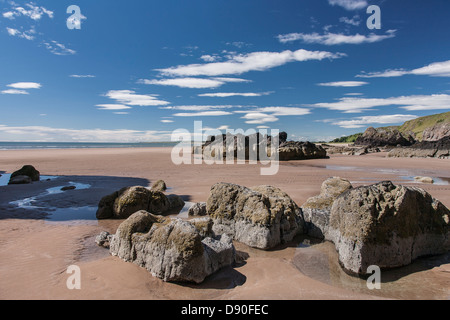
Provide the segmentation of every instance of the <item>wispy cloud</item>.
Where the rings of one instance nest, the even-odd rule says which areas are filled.
[[[65,45],[53,40],[52,40],[48,42],[43,42],[43,43],[47,50],[48,50],[53,54],[61,56],[68,55],[72,55],[76,54],[76,51],[72,49],[66,47]]]
[[[18,89],[39,89],[43,86],[39,83],[33,82],[18,82],[16,83],[8,84],[7,86],[11,88]]]
[[[242,106],[226,105],[186,105],[182,106],[176,106],[160,107],[159,109],[171,110],[192,111],[204,111],[219,110],[235,108],[239,108]]]
[[[21,95],[26,95],[30,94],[28,92],[24,90],[12,89],[9,89],[1,91],[2,94],[6,94]]]
[[[33,28],[27,31],[23,31],[23,32],[17,29],[7,27],[6,29],[9,35],[21,38],[28,40],[34,40],[35,36],[34,35],[36,32]]]
[[[104,95],[107,97],[118,102],[119,105],[134,106],[159,106],[171,104],[168,102],[163,100],[159,100],[156,95],[152,95],[136,94],[136,92],[131,90],[110,90]]]
[[[369,84],[368,82],[356,81],[341,81],[337,82],[321,83],[316,84],[320,86],[333,87],[357,87]]]
[[[35,21],[39,21],[42,17],[46,16],[50,18],[54,18],[54,12],[43,7],[37,6],[31,2],[24,5],[26,6],[19,6],[13,2],[9,2],[12,6],[10,9],[2,14],[3,17],[12,20],[18,17],[22,16],[27,17]]]
[[[3,141],[37,141],[60,142],[138,142],[161,141],[170,141],[171,132],[165,131],[144,131],[121,129],[114,130],[94,129],[78,129],[58,128],[39,126],[14,126],[0,125],[0,131]]]
[[[303,108],[291,107],[274,106],[272,107],[258,107],[252,110],[235,111],[235,113],[242,113],[246,114],[241,119],[245,119],[247,124],[262,124],[279,121],[278,117],[287,116],[301,116],[311,114],[310,109]]]
[[[95,105],[97,106],[99,110],[120,110],[131,109],[131,107],[125,105],[119,104],[98,104],[100,105]]]
[[[363,98],[345,97],[336,102],[326,103],[317,103],[308,106],[313,107],[324,108],[339,111],[346,113],[360,113],[376,107],[391,106],[397,106],[403,109],[411,111],[436,110],[448,110],[450,103],[450,95],[442,94],[435,95],[417,95],[383,98]]]
[[[309,44],[319,44],[331,46],[334,45],[353,44],[357,44],[372,43],[378,42],[395,37],[396,30],[389,30],[383,35],[379,35],[372,33],[368,35],[354,34],[356,35],[347,35],[340,33],[327,33],[323,34],[315,33],[308,34],[302,33],[293,33],[282,35],[277,36],[278,40],[282,43],[286,43],[296,41],[302,41]]]
[[[150,85],[175,86],[182,88],[201,89],[212,88],[216,88],[221,86],[229,82],[250,82],[249,80],[234,78],[198,78],[189,77],[185,78],[179,78],[169,79],[153,80],[141,79],[138,83]]]
[[[204,112],[185,113],[179,113],[173,114],[173,116],[180,117],[194,117],[213,116],[223,116],[230,115],[233,113],[226,111],[202,111]]]
[[[210,93],[200,94],[197,96],[202,97],[218,97],[222,98],[239,96],[240,97],[257,97],[270,95],[272,92],[251,93],[244,93],[220,92],[216,93]]]
[[[94,78],[97,76],[93,75],[82,75],[72,74],[74,75],[69,75],[69,77],[74,78]]]
[[[349,11],[358,10],[366,8],[369,6],[367,0],[328,0],[329,4],[333,6],[339,6]]]
[[[351,129],[358,128],[363,128],[369,125],[375,124],[379,125],[392,124],[401,124],[407,121],[412,120],[419,117],[415,115],[399,114],[393,115],[388,115],[366,116],[354,118],[347,120],[326,120],[322,122],[331,122],[331,124],[339,126],[343,128]]]
[[[346,17],[342,17],[338,20],[341,22],[349,25],[358,26],[361,24],[361,20],[359,15],[355,15],[355,16],[351,18]]]
[[[301,49],[296,51],[287,50],[282,52],[256,52],[245,54],[234,55],[230,57],[228,61],[202,64],[181,65],[164,69],[156,69],[162,74],[166,76],[184,77],[185,76],[210,76],[233,75],[237,75],[252,71],[264,71],[287,64],[291,62],[297,62],[314,60],[337,59],[347,55],[340,53],[334,53],[323,51],[310,51]]]
[[[446,61],[432,63],[424,67],[411,70],[399,69],[394,69],[386,70],[381,72],[363,73],[356,76],[362,78],[369,78],[386,77],[384,78],[393,77],[400,77],[406,75],[425,75],[437,77],[450,77],[450,60]]]

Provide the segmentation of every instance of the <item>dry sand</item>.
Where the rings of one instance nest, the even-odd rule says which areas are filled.
[[[94,245],[94,236],[105,230],[114,233],[120,221],[83,221],[75,222],[42,220],[52,211],[45,209],[18,209],[9,202],[36,196],[45,208],[95,207],[101,197],[124,186],[133,185],[147,186],[159,179],[165,180],[172,193],[184,196],[185,200],[192,202],[207,201],[211,185],[217,182],[228,182],[249,186],[267,184],[279,187],[285,191],[301,206],[308,198],[319,193],[321,183],[328,177],[337,176],[349,179],[356,186],[389,180],[407,185],[415,185],[413,176],[430,176],[438,179],[440,185],[419,184],[450,208],[450,168],[448,160],[430,159],[388,159],[384,153],[364,156],[333,156],[329,159],[287,162],[281,164],[279,173],[274,176],[260,176],[260,165],[173,165],[170,156],[171,148],[143,148],[136,149],[25,150],[15,151],[0,151],[0,172],[11,173],[26,164],[32,164],[44,175],[63,177],[30,185],[0,187],[0,299],[249,299],[254,300],[275,299],[286,300],[309,299],[366,299],[389,298],[412,299],[450,299],[450,267],[448,255],[418,261],[409,268],[387,273],[381,291],[368,291],[363,280],[346,276],[337,264],[337,258],[332,244],[325,243],[306,248],[297,248],[302,239],[271,251],[261,251],[236,243],[240,256],[246,257],[245,261],[211,276],[202,285],[193,285],[166,283],[153,277],[144,269],[109,256],[108,251]],[[82,272],[82,290],[67,290],[67,266],[77,264]],[[73,191],[39,198],[46,189],[73,183],[89,183],[90,189]]]

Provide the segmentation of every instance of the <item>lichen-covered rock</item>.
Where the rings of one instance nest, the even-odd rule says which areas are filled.
[[[299,142],[289,141],[280,144],[278,151],[279,155],[279,160],[281,161],[300,160],[319,159],[323,158],[327,158],[327,153],[325,149],[321,146],[308,142]]]
[[[317,196],[308,199],[302,207],[303,214],[308,235],[323,240],[328,229],[330,215],[332,206],[336,198],[346,191],[352,189],[352,185],[348,180],[337,177],[333,177],[324,181],[321,187],[321,193]]]
[[[8,184],[19,184],[18,180],[22,180],[21,184],[24,183],[29,183],[32,181],[39,181],[40,179],[40,172],[37,170],[31,165],[25,165],[19,170],[12,173],[10,179],[10,183]],[[21,176],[26,176],[30,178],[31,180],[30,182],[26,182],[24,178]],[[22,177],[19,179],[14,179],[18,177]]]
[[[196,203],[189,208],[188,215],[191,216],[203,216],[207,215],[206,204],[206,202],[199,202],[201,203]]]
[[[132,262],[147,269],[152,275],[165,281],[190,282],[200,283],[209,275],[228,265],[234,264],[235,252],[231,239],[225,236],[219,239],[203,238],[197,228],[192,223],[178,219],[172,219],[154,215],[144,211],[138,211],[120,225],[110,244],[110,253],[128,262]]]
[[[212,187],[207,203],[207,209],[208,215],[214,220],[213,229],[214,233],[218,235],[226,234],[238,241],[253,247],[264,249],[269,249],[281,243],[291,241],[295,235],[303,232],[303,219],[301,215],[301,210],[289,196],[278,188],[267,186],[256,187],[252,189],[237,185],[228,183],[218,183]]]
[[[422,189],[414,187],[395,186],[392,182],[386,181],[371,186],[355,188],[345,192],[334,201],[331,212],[329,227],[326,238],[334,243],[338,252],[340,262],[344,269],[351,273],[360,274],[366,274],[369,266],[374,265],[384,268],[393,268],[407,265],[417,258],[424,256],[445,253],[450,249],[449,226],[450,211],[444,205]]]
[[[167,188],[166,184],[163,180],[159,180],[154,183],[153,184],[151,188],[152,191],[158,191],[163,192],[167,190]]]
[[[165,194],[159,191],[152,191],[140,186],[136,186],[132,187],[128,187],[124,188],[119,191],[105,197],[100,200],[97,213],[97,219],[107,219],[111,218],[118,219],[126,219],[132,214],[140,210],[145,210],[155,214],[163,214],[167,212],[171,209],[171,203]]]

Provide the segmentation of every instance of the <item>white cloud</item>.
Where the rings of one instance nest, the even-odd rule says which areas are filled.
[[[141,80],[140,82],[145,84],[152,85],[175,86],[183,88],[199,89],[212,88],[216,88],[221,86],[225,84],[226,82],[218,80],[213,79],[191,78],[176,78],[174,79],[150,80]]]
[[[286,43],[300,40],[306,43],[312,44],[313,43],[328,45],[356,44],[371,43],[379,42],[386,39],[394,38],[396,30],[388,30],[385,35],[379,35],[372,33],[368,35],[363,35],[359,34],[353,35],[348,35],[332,33],[326,33],[322,35],[317,33],[306,34],[302,33],[293,33],[282,35],[277,36],[278,40],[282,43]]]
[[[199,58],[206,62],[214,62],[218,60],[220,58],[216,55],[204,55]]]
[[[332,124],[339,126],[343,128],[362,128],[367,125],[374,124],[401,124],[407,121],[412,120],[419,117],[415,115],[395,114],[396,115],[389,115],[367,116],[359,117],[348,120],[333,121]]]
[[[56,55],[61,55],[59,56],[68,55],[72,55],[76,54],[76,51],[68,48],[64,45],[53,40],[49,42],[43,42],[43,43],[47,50]]]
[[[22,95],[26,95],[30,94],[28,92],[24,90],[12,89],[7,89],[9,90],[4,90],[0,92],[3,94],[7,94]]]
[[[257,112],[249,112],[242,117],[242,119],[245,119],[247,124],[262,124],[279,121],[279,119],[273,115],[265,114],[267,113]]]
[[[333,6],[340,6],[349,11],[355,10],[359,10],[365,8],[367,8],[369,5],[367,1],[368,0],[328,0],[329,4]]]
[[[336,82],[322,83],[316,84],[320,86],[335,87],[357,87],[369,84],[367,82],[357,81],[339,81],[341,82]]]
[[[185,106],[178,106],[160,107],[159,109],[171,110],[192,111],[204,111],[219,110],[223,109],[238,108],[242,106],[224,105],[187,105]]]
[[[209,76],[232,75],[242,74],[251,71],[265,71],[275,67],[281,66],[290,62],[329,59],[336,59],[345,56],[345,54],[339,53],[334,53],[322,51],[309,51],[301,49],[293,52],[289,50],[281,52],[256,52],[231,56],[228,61],[203,64],[198,64],[184,65],[156,70],[167,76],[175,76],[179,77],[188,76]]]
[[[342,17],[338,20],[343,23],[355,26],[359,26],[361,22],[360,17],[359,15],[355,15],[353,18],[343,17]]]
[[[271,94],[271,92],[253,93],[234,93],[228,92],[230,93],[225,93],[221,92],[223,93],[212,93],[200,94],[197,96],[202,97],[221,97],[221,98],[238,96],[243,97],[255,97],[266,96]]]
[[[4,141],[29,141],[68,142],[138,142],[161,141],[170,141],[171,132],[167,131],[144,131],[121,129],[114,130],[94,129],[77,129],[57,128],[38,126],[25,126],[19,127],[0,125],[0,133]]]
[[[233,114],[231,112],[223,111],[202,111],[204,112],[186,113],[179,113],[173,114],[173,116],[180,117],[192,117],[211,116],[222,116],[229,115]]]
[[[69,77],[74,78],[94,78],[97,76],[93,75],[80,75],[72,74],[74,75],[69,75]]]
[[[33,29],[31,29],[27,31],[22,32],[17,29],[7,27],[6,29],[9,35],[21,38],[28,40],[34,40],[34,34],[37,32]]]
[[[104,95],[107,97],[118,102],[118,104],[130,106],[157,106],[168,105],[169,102],[157,99],[155,95],[148,95],[136,94],[136,92],[131,90],[110,90]]]
[[[100,105],[95,105],[97,106],[99,110],[120,110],[131,109],[131,107],[121,104],[98,104]]]
[[[448,110],[450,105],[450,95],[442,94],[438,94],[436,95],[418,95],[383,98],[359,98],[349,97],[341,98],[338,102],[326,103],[317,103],[309,106],[313,107],[326,108],[332,110],[340,111],[346,113],[360,113],[371,109],[375,107],[392,106],[397,106],[403,109],[411,111],[428,110]]]
[[[40,83],[32,82],[20,82],[16,83],[8,84],[7,86],[11,88],[18,89],[39,89],[42,87]]]
[[[273,107],[265,107],[257,108],[256,111],[264,113],[270,113],[274,116],[299,116],[306,115],[311,113],[309,109],[304,108],[290,107],[284,107],[277,106]]]
[[[159,122],[166,123],[172,123],[175,121],[167,119],[164,119]]]
[[[399,69],[387,70],[382,72],[364,73],[356,76],[358,77],[363,78],[391,77],[400,77],[406,75],[425,75],[437,77],[450,77],[450,60],[446,61],[432,63],[426,66],[408,71],[409,70]]]
[[[10,2],[13,6],[10,11],[5,12],[2,14],[4,18],[13,19],[20,16],[24,16],[36,21],[40,20],[44,15],[50,18],[54,18],[54,12],[47,9],[43,7],[36,6],[31,2],[26,4],[25,7],[17,6],[14,2]]]

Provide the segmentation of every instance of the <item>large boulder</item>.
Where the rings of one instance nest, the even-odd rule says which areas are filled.
[[[11,175],[9,184],[22,184],[29,183],[32,181],[39,181],[40,179],[40,172],[33,167],[32,165],[25,165],[19,170],[12,173]],[[24,178],[24,176],[30,178],[28,179]]]
[[[422,189],[415,187],[396,186],[388,181],[369,186],[356,188],[346,191],[334,201],[331,211],[329,226],[326,239],[334,242],[339,255],[339,260],[344,269],[350,273],[365,275],[369,266],[375,265],[381,268],[393,268],[407,265],[419,257],[445,253],[450,249],[449,224],[450,211],[444,205]]]
[[[108,219],[112,218],[117,219],[125,219],[137,211],[141,210],[145,210],[155,214],[163,214],[167,212],[172,208],[169,200],[166,195],[159,191],[152,191],[140,186],[136,186],[132,187],[128,187],[124,188],[119,191],[105,197],[100,200],[97,212],[97,219]]]
[[[397,145],[405,146],[409,146],[413,144],[415,140],[411,134],[407,134],[401,133],[398,129],[391,127],[381,128],[377,128],[369,127],[362,136],[358,137],[355,142],[355,145],[370,146],[376,147],[387,146],[399,146]]]
[[[308,142],[299,142],[289,141],[287,142],[281,143],[278,150],[279,154],[279,160],[281,161],[300,160],[319,159],[323,158],[327,158],[327,152],[322,146],[318,145]]]
[[[261,186],[252,188],[252,189],[237,185],[228,183],[219,183],[212,186],[210,194],[207,203],[207,212],[213,221],[213,230],[215,234],[220,235],[225,234],[240,242],[256,248],[267,249],[274,247],[283,242],[291,241],[297,234],[302,233],[304,224],[300,209],[288,195],[279,189],[271,186]]]
[[[233,264],[235,260],[235,250],[230,237],[223,236],[219,239],[203,238],[197,228],[192,223],[178,219],[174,219],[153,215],[145,211],[138,211],[121,224],[112,238],[110,245],[110,253],[128,262],[132,262],[148,270],[152,275],[165,281],[178,282],[190,282],[201,283],[209,275],[226,266]]]
[[[310,198],[305,202],[301,208],[302,209],[306,227],[307,234],[312,237],[320,239],[324,239],[328,229],[330,215],[332,206],[337,197],[346,191],[352,189],[352,185],[348,180],[337,177],[333,177],[324,181],[321,187],[321,191],[319,195]]]

